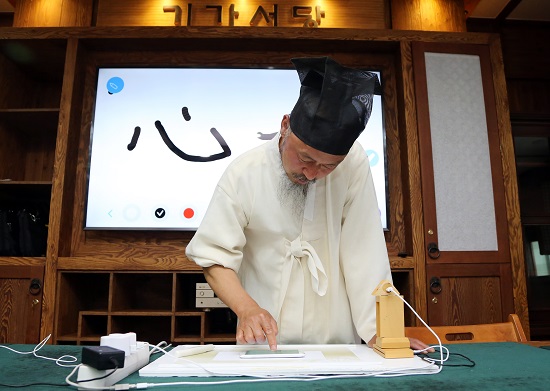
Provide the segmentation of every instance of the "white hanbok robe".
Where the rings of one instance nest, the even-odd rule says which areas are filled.
[[[297,219],[291,210],[282,206],[277,194],[281,172],[280,154],[278,148],[279,133],[274,139],[236,158],[229,166],[217,185],[202,224],[186,248],[186,256],[202,267],[221,265],[237,272],[244,288],[260,306],[270,312],[277,322],[279,330],[278,343],[320,344],[339,343],[359,343],[361,339],[368,341],[376,332],[376,315],[374,289],[383,279],[392,280],[381,221],[368,159],[362,147],[356,142],[342,163],[326,177],[315,182],[309,189],[303,219]]]

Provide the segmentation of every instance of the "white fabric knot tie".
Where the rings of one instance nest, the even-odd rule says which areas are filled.
[[[301,262],[305,261],[311,276],[311,285],[314,292],[320,296],[324,296],[326,293],[328,285],[328,279],[321,261],[318,256],[314,248],[306,241],[302,241],[300,237],[299,237],[290,243],[290,254],[294,261]]]
[[[297,341],[303,339],[303,327],[305,296],[305,290],[308,289],[307,279],[305,274],[310,274],[311,288],[316,295],[323,296],[326,294],[328,286],[328,279],[321,261],[313,247],[307,242],[299,237],[292,241],[285,240],[287,249],[285,257],[286,261],[283,267],[281,292],[276,319],[279,325],[279,330],[284,330],[287,339],[291,341]],[[286,321],[280,323],[282,307],[288,294],[291,299],[285,307],[286,317]],[[307,271],[303,266],[307,264]]]

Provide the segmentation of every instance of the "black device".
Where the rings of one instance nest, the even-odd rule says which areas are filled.
[[[99,370],[122,368],[124,367],[125,356],[125,352],[122,350],[107,346],[89,346],[91,347],[84,346],[82,352],[82,364],[85,364]]]

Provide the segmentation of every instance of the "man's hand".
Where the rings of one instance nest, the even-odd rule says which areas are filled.
[[[222,266],[216,265],[208,268],[203,268],[205,277],[210,286],[221,300],[234,311],[238,318],[238,324],[236,336],[237,342],[241,344],[248,344],[265,343],[266,339],[271,350],[276,350],[277,346],[276,337],[278,333],[277,323],[270,313],[259,306],[243,288],[236,274],[232,269],[225,268]]]
[[[413,338],[409,338],[410,342],[410,346],[412,350],[422,350],[422,353],[432,353],[436,350],[423,342],[417,339]]]
[[[278,328],[275,320],[268,311],[267,311],[258,306],[241,312],[238,316],[239,320],[236,335],[237,343],[244,344],[250,344],[265,343],[267,341],[271,350],[276,350],[277,346],[276,337],[278,333]]]

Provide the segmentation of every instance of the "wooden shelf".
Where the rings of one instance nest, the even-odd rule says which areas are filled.
[[[73,342],[77,340],[78,338],[77,334],[75,333],[73,334],[58,335],[56,339],[60,342],[62,341]]]
[[[536,156],[534,157],[516,157],[516,164],[518,168],[526,169],[539,168],[543,168],[550,167],[550,157]]]
[[[228,309],[204,309],[195,307],[196,283],[205,282],[202,271],[102,271],[66,270],[59,272],[57,327],[56,343],[72,343],[76,344],[99,343],[101,336],[113,333],[136,332],[138,339],[154,344],[163,341],[174,343],[235,343],[236,315]],[[397,270],[394,274],[394,283],[399,290],[408,300],[413,294],[409,272]],[[406,323],[411,325],[414,319],[412,314],[406,313]]]
[[[59,271],[57,327],[56,342],[61,343],[99,343],[101,336],[116,333],[135,332],[139,340],[155,344],[161,341],[195,343],[226,343],[235,342],[236,316],[228,309],[213,309],[206,311],[201,308],[194,308],[196,282],[205,282],[202,272],[153,272],[115,271],[107,272]]]
[[[45,133],[50,133],[51,137],[55,138],[57,131],[57,122],[59,114],[59,108],[23,108],[21,109],[0,109],[0,119],[5,122],[5,124],[11,127],[13,131],[21,132],[25,135],[35,137],[40,137]]]
[[[169,311],[159,310],[133,310],[127,309],[129,310],[118,310],[109,312],[109,315],[114,316],[140,316],[144,317],[149,316],[156,316],[160,317],[167,316],[172,316],[173,312]]]
[[[35,200],[49,202],[52,186],[52,181],[24,181],[0,180],[0,201],[8,203],[20,203]]]
[[[16,39],[3,39],[0,43],[0,141],[0,204],[12,229],[9,233],[12,245],[3,251],[5,255],[28,256],[47,256],[47,240],[55,156],[66,50],[66,40],[43,41]],[[29,233],[22,236],[19,231]]]
[[[25,181],[19,181],[8,179],[9,180],[3,179],[0,182],[0,186],[10,186],[14,188],[18,186],[27,190],[37,190],[46,188],[51,187],[52,183],[51,181],[39,181],[35,180]],[[30,189],[31,187],[35,187],[35,189]]]
[[[548,137],[550,134],[550,115],[545,115],[527,114],[511,113],[511,119],[512,131],[513,137],[531,137],[544,136]]]
[[[46,257],[16,257],[0,256],[0,266],[44,266],[46,261]]]
[[[223,343],[228,344],[235,343],[235,337],[231,335],[227,334],[228,335],[218,334],[220,335],[215,335],[207,337],[204,338],[201,342],[205,343],[206,344],[210,343],[223,344]]]

